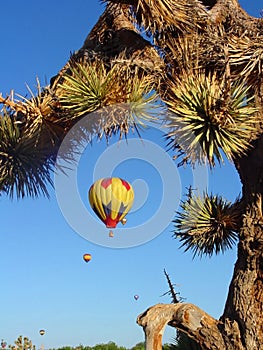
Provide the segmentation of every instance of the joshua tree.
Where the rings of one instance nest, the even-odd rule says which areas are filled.
[[[28,337],[23,337],[21,334],[14,342],[15,345],[10,345],[9,348],[13,350],[35,350],[35,345],[33,345],[31,339],[30,341]]]
[[[167,129],[167,147],[174,151],[174,158],[178,163],[193,166],[197,163],[206,164],[212,168],[226,159],[234,164],[239,174],[242,185],[242,194],[233,204],[216,195],[205,193],[201,195],[191,190],[174,221],[174,235],[180,239],[184,248],[192,250],[194,255],[211,255],[220,253],[238,243],[237,259],[224,311],[219,320],[215,319],[196,306],[188,303],[161,304],[151,307],[138,317],[138,323],[145,329],[147,349],[161,349],[162,330],[168,324],[191,336],[204,349],[257,350],[263,347],[263,271],[263,222],[262,218],[263,148],[262,125],[263,97],[262,71],[263,49],[263,19],[250,17],[240,6],[237,0],[107,0],[104,12],[87,37],[83,45],[45,88],[38,87],[38,92],[28,99],[22,97],[16,100],[14,96],[0,96],[0,102],[3,106],[0,122],[0,190],[10,196],[36,196],[43,193],[48,196],[47,184],[51,182],[50,172],[54,166],[58,149],[64,136],[77,121],[95,111],[97,118],[91,118],[89,128],[83,131],[83,138],[95,135],[108,138],[115,134],[127,136],[130,130],[137,130],[146,118],[156,118],[151,112],[158,102],[166,112],[162,114],[162,123]],[[72,148],[67,150],[65,157],[70,157],[75,148],[72,141]],[[148,35],[149,41],[142,35],[143,31]]]

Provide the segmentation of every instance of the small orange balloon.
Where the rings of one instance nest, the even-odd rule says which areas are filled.
[[[84,253],[83,258],[85,262],[89,262],[90,261],[92,257],[91,258],[91,254],[85,254]]]

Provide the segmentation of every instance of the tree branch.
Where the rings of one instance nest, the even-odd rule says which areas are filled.
[[[138,324],[143,327],[145,333],[146,345],[146,350],[162,350],[162,338],[164,330],[167,324],[180,330],[188,334],[188,336],[196,340],[201,346],[205,350],[211,349],[211,344],[214,345],[213,349],[222,349],[222,345],[224,344],[224,340],[220,332],[219,325],[220,327],[220,322],[209,315],[195,305],[188,303],[179,303],[175,304],[157,304],[149,308],[143,313],[138,316],[137,321]]]

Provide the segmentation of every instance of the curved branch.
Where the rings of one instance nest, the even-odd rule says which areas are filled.
[[[195,305],[188,303],[179,303],[175,304],[157,304],[149,308],[143,313],[138,316],[137,321],[138,324],[143,327],[145,333],[146,345],[146,350],[162,350],[162,338],[164,330],[167,324],[180,330],[188,334],[188,336],[196,340],[201,346],[205,350],[211,349],[211,344],[213,344],[213,349],[224,349],[224,345],[225,343],[219,328],[220,322],[209,315]]]

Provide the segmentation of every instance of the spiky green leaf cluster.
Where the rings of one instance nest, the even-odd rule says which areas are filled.
[[[63,107],[69,110],[72,117],[77,118],[80,116],[86,115],[104,106],[106,102],[107,96],[110,92],[113,84],[114,84],[115,74],[114,70],[107,72],[105,67],[102,63],[94,65],[88,64],[72,63],[69,68],[70,73],[66,73],[63,77],[64,81],[60,86],[62,90],[59,96],[60,102],[62,103]]]
[[[249,96],[249,87],[243,82],[230,83],[224,78],[220,80],[216,74],[197,73],[199,74],[185,74],[179,79],[172,83],[168,93],[167,104],[170,111],[167,115],[167,126],[169,129],[167,136],[170,146],[181,151],[185,154],[187,159],[193,163],[197,162],[202,163],[208,162],[210,166],[214,166],[216,161],[223,162],[223,152],[229,160],[233,160],[237,156],[245,154],[250,146],[251,139],[257,135],[259,118],[253,102],[253,98]]]
[[[6,112],[4,112],[0,117],[0,191],[7,194],[12,198],[16,195],[18,198],[26,196],[36,197],[42,194],[48,196],[48,185],[52,185],[52,179],[50,173],[53,169],[55,161],[54,157],[50,156],[48,148],[40,146],[39,131],[29,127],[25,129],[21,127],[20,122]]]
[[[157,99],[157,95],[154,91],[154,77],[147,76],[140,73],[136,70],[130,70],[128,66],[125,67],[120,64],[113,64],[112,67],[107,67],[103,61],[97,59],[94,61],[71,62],[69,65],[69,73],[63,74],[63,82],[59,84],[59,89],[57,89],[58,98],[63,108],[67,109],[71,118],[78,118],[105,107],[117,105],[126,104],[130,105],[127,117],[133,124],[137,118],[142,124],[144,119],[152,119],[150,110],[154,107]],[[117,121],[108,119],[108,123]]]
[[[160,100],[158,100],[158,95],[154,89],[153,80],[146,77],[142,79],[136,74],[133,79],[131,79],[129,83],[130,85],[127,96],[127,103],[129,106],[129,110],[130,120],[134,122],[139,125],[144,126],[146,121],[155,121],[160,113]]]
[[[226,201],[220,196],[216,196],[204,194],[203,197],[192,195],[188,197],[188,199],[181,204],[181,211],[177,213],[177,217],[174,221],[175,228],[174,232],[174,236],[179,239],[182,243],[181,247],[185,247],[185,251],[192,250],[194,255],[206,255],[210,256],[214,253],[217,254],[231,248],[236,241],[239,224],[239,211],[234,209],[235,207],[230,202]]]

